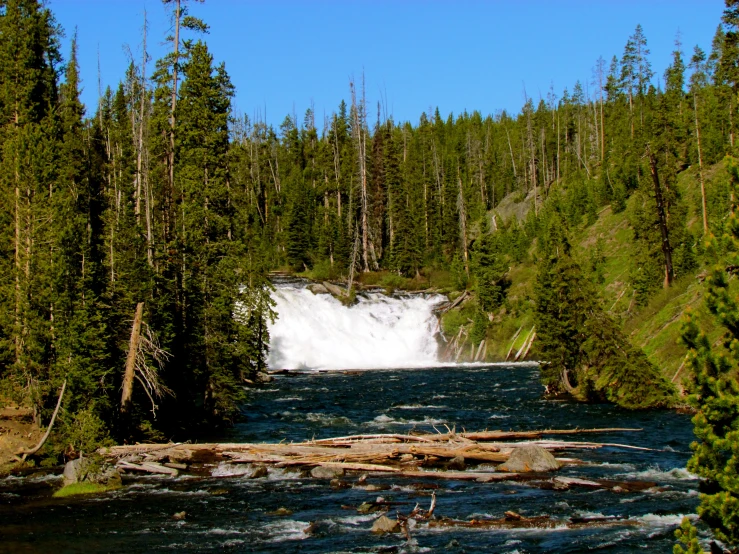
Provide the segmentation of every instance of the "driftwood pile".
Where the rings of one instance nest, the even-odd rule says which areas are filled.
[[[535,445],[553,453],[596,449],[606,446],[636,449],[642,448],[623,444],[560,440],[544,437],[616,432],[634,432],[640,429],[609,428],[531,431],[494,431],[424,434],[364,434],[294,443],[221,443],[185,444],[142,444],[118,446],[102,449],[100,453],[126,472],[158,473],[175,476],[181,471],[204,475],[220,463],[251,464],[255,467],[295,468],[308,471],[320,466],[334,471],[337,476],[348,472],[359,472],[372,476],[392,476],[400,478],[429,478],[486,482],[536,479],[536,475],[500,472],[494,469],[509,459],[514,449],[527,445]],[[597,482],[560,478],[548,480],[552,485],[564,488],[571,486],[611,486]],[[558,456],[559,465],[582,464],[581,459]],[[470,466],[479,466],[473,470],[466,469]]]
[[[389,486],[368,484],[368,478],[469,480],[485,483],[508,481],[526,481],[529,485],[547,489],[566,490],[571,488],[604,489],[624,493],[654,489],[657,483],[638,481],[615,481],[600,479],[582,479],[549,473],[505,472],[501,466],[510,459],[514,450],[533,445],[554,454],[611,447],[644,450],[650,449],[623,444],[555,439],[559,436],[635,432],[642,429],[607,428],[530,431],[494,431],[424,434],[364,434],[294,443],[137,444],[111,447],[99,452],[121,471],[131,473],[150,473],[176,476],[180,471],[203,476],[215,475],[213,469],[227,465],[248,464],[249,471],[240,473],[250,478],[267,477],[272,468],[290,468],[303,472],[306,478],[327,479],[334,488],[356,487],[371,491],[386,490]],[[506,512],[503,518],[465,521],[435,515],[436,497],[432,492],[429,509],[423,509],[418,505],[405,515],[394,505],[403,503],[387,502],[382,498],[357,506],[342,506],[363,513],[379,512],[371,530],[376,533],[403,533],[410,539],[411,530],[418,524],[434,527],[463,527],[487,529],[534,528],[637,525],[637,521],[622,517],[572,518],[566,521],[548,516],[525,517],[514,512]],[[570,457],[556,457],[559,465],[585,464],[582,460]],[[438,484],[411,482],[413,488],[435,490]],[[396,509],[395,518],[388,517],[390,509]],[[311,525],[305,532],[309,534],[319,522]],[[353,483],[343,480],[354,474]],[[220,470],[216,475],[229,474]]]

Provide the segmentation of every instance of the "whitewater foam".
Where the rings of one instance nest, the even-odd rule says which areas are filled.
[[[446,299],[440,295],[417,295],[393,298],[376,292],[359,298],[357,304],[347,307],[331,295],[315,295],[301,285],[279,285],[273,294],[278,318],[269,326],[270,340],[270,353],[268,364],[271,369],[350,369],[421,367],[437,364],[437,346],[435,335],[438,323],[433,313],[433,307]]]

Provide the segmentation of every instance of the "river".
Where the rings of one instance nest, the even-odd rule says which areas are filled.
[[[611,447],[558,454],[582,458],[588,464],[563,467],[558,474],[573,477],[655,481],[657,486],[646,491],[629,493],[575,488],[558,492],[516,482],[486,483],[435,480],[424,483],[392,478],[370,478],[367,482],[385,490],[370,491],[358,486],[334,491],[327,483],[281,469],[272,470],[267,478],[250,480],[239,474],[247,469],[225,465],[213,468],[216,477],[126,477],[124,489],[88,498],[51,499],[60,477],[47,475],[23,480],[11,477],[0,480],[0,551],[15,552],[309,552],[485,552],[510,553],[567,552],[671,552],[674,532],[684,514],[696,513],[698,481],[685,470],[693,429],[687,416],[668,411],[628,412],[608,404],[584,404],[543,399],[536,366],[458,366],[395,370],[295,373],[250,391],[243,422],[213,439],[224,441],[293,441],[349,434],[441,430],[528,429],[591,427],[636,427],[644,431],[565,438],[629,444],[654,450],[633,450]],[[431,487],[436,487],[436,515],[460,519],[500,518],[509,509],[525,516],[550,515],[562,523],[555,530],[413,529],[410,543],[401,535],[374,536],[370,531],[375,514],[360,514],[352,508],[381,496],[402,513],[409,513],[417,503],[429,507]],[[629,524],[568,530],[569,517],[626,516]],[[292,511],[291,516],[270,515],[281,506]],[[185,520],[174,520],[173,513],[187,511]],[[356,475],[346,479],[356,485]]]

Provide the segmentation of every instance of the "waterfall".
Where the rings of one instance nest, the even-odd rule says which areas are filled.
[[[437,345],[435,334],[438,324],[432,308],[446,299],[440,295],[412,295],[393,297],[378,293],[362,294],[354,305],[348,307],[329,294],[314,295],[302,284],[279,284],[273,294],[278,318],[269,326],[270,338],[270,352],[268,363],[270,369],[355,369],[421,367],[437,364]]]

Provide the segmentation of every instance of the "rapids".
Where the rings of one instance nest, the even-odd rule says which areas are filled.
[[[566,553],[594,551],[611,553],[670,552],[675,540],[673,534],[683,515],[696,513],[699,480],[685,470],[693,430],[688,416],[668,411],[629,412],[607,404],[583,404],[543,399],[538,368],[529,366],[458,367],[342,372],[292,372],[263,387],[249,390],[243,421],[228,431],[202,440],[233,441],[294,441],[347,434],[445,430],[446,426],[460,430],[598,427],[637,427],[643,432],[588,435],[586,440],[632,444],[654,450],[605,449],[560,453],[584,459],[585,465],[565,466],[558,475],[585,479],[644,480],[656,482],[655,488],[636,493],[588,489],[548,490],[520,482],[493,483],[369,477],[375,491],[360,486],[333,490],[327,481],[314,480],[287,469],[274,468],[266,479],[247,479],[248,466],[212,466],[213,477],[145,477],[126,475],[122,490],[86,498],[51,499],[59,477],[0,478],[0,552],[297,552],[314,553],[425,552]],[[380,496],[395,503],[389,515],[410,512],[416,503],[428,508],[431,489],[436,491],[438,516],[465,519],[501,518],[508,509],[526,516],[549,515],[563,524],[551,530],[414,529],[410,544],[402,535],[376,536],[370,532],[375,514],[359,514],[355,507]],[[627,516],[632,523],[570,530],[563,525],[570,517]],[[272,513],[282,506],[293,513],[282,517]],[[172,515],[184,510],[188,516],[177,522]],[[345,481],[356,485],[357,475],[349,475]],[[561,436],[565,439],[583,440],[583,436]]]

